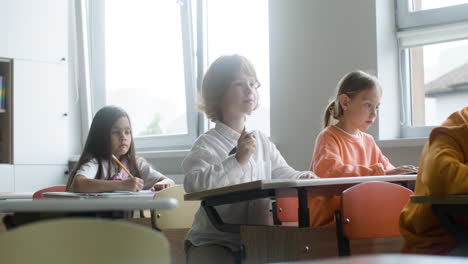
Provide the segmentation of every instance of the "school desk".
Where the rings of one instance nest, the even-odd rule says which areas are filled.
[[[411,195],[411,203],[430,204],[434,213],[438,218],[441,224],[454,239],[461,243],[468,245],[468,234],[464,232],[462,226],[461,226],[453,220],[452,215],[468,215],[468,195],[457,195],[437,196],[433,196]]]
[[[0,200],[11,199],[32,199],[33,195],[33,193],[31,192],[0,192]]]
[[[202,200],[201,204],[213,225],[218,229],[225,232],[239,232],[239,225],[230,224],[224,223],[214,207],[220,205],[229,204],[237,202],[266,198],[285,197],[298,197],[299,205],[298,213],[299,219],[299,227],[308,227],[310,222],[309,219],[309,209],[307,197],[311,195],[338,195],[344,190],[352,186],[363,182],[378,181],[405,183],[416,181],[416,175],[390,175],[388,176],[376,176],[354,177],[307,179],[301,179],[295,180],[291,179],[269,180],[261,180],[222,187],[204,191],[189,193],[184,196],[184,200]]]
[[[460,264],[467,263],[467,259],[463,257],[437,256],[422,255],[400,254],[377,254],[373,255],[366,255],[346,257],[325,259],[310,261],[286,262],[278,262],[274,264],[392,264],[397,263],[420,264]]]
[[[74,199],[55,199],[33,200],[6,200],[0,201],[0,213],[27,213],[60,212],[86,212],[109,211],[128,211],[135,210],[158,209],[171,209],[176,208],[178,203],[176,199],[171,198],[157,199],[143,199],[140,197],[131,197],[127,196],[125,197],[100,199],[102,198]]]
[[[139,199],[148,200],[152,200],[156,192],[150,191],[144,190],[146,191],[132,192],[111,192],[89,193],[85,193],[63,192],[46,192],[42,194],[42,199],[64,199],[68,198],[83,199],[102,198],[104,199],[111,198],[129,198],[134,200]]]
[[[336,226],[330,226],[314,228],[309,228],[309,208],[307,196],[312,195],[336,195],[348,188],[359,183],[373,181],[382,181],[406,184],[416,180],[416,175],[394,175],[392,176],[375,176],[309,179],[297,180],[262,180],[223,187],[199,192],[185,194],[185,200],[201,200],[201,203],[213,225],[218,229],[225,232],[240,232],[241,240],[246,256],[244,263],[260,263],[278,261],[290,261],[337,256]],[[243,201],[267,198],[273,199],[278,197],[298,197],[299,205],[298,211],[299,221],[299,227],[273,226],[247,226],[240,223],[234,224],[224,223],[216,211],[215,206]],[[398,238],[389,238],[359,241],[352,245],[354,253],[366,253],[399,252],[402,240]]]

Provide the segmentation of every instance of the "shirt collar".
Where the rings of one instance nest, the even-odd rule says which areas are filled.
[[[354,141],[360,142],[362,137],[362,132],[360,131],[358,131],[358,133],[354,135],[347,132],[340,128],[335,125],[333,125],[329,127],[332,129],[333,129],[349,140]]]
[[[222,135],[227,138],[227,139],[236,141],[239,139],[240,135],[240,133],[239,133],[230,127],[223,123],[219,121],[217,121],[215,126],[215,130]]]

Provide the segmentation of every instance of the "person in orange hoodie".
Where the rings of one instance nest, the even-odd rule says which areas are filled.
[[[347,74],[340,80],[336,97],[328,106],[325,111],[324,122],[324,129],[317,138],[310,170],[322,178],[349,177],[360,176],[405,174],[416,173],[417,169],[413,166],[403,166],[395,168],[382,153],[371,135],[365,133],[375,120],[380,102],[382,90],[377,79],[373,76],[361,71],[354,71]],[[341,207],[341,197],[337,196],[312,196],[308,198],[310,214],[310,226],[314,227],[333,224],[334,212]]]
[[[415,192],[416,195],[439,196],[461,194],[468,194],[468,165],[467,161],[468,145],[468,107],[465,108],[450,115],[447,120],[443,122],[441,126],[435,128],[431,131],[428,142],[425,146],[420,159],[418,176],[416,181]],[[400,232],[404,239],[404,243],[401,251],[405,253],[430,254],[457,254],[457,243],[449,235],[441,225],[438,219],[431,209],[431,204],[414,204],[409,202],[402,211],[400,218]],[[465,227],[465,231],[468,227],[468,218],[460,216],[454,219]]]

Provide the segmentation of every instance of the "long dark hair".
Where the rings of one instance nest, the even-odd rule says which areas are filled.
[[[73,169],[69,177],[67,184],[67,191],[70,191],[74,178],[79,168],[84,164],[93,159],[96,159],[99,167],[96,175],[95,174],[95,179],[101,179],[107,180],[111,175],[111,164],[117,166],[113,161],[112,156],[111,133],[112,127],[118,119],[125,117],[128,119],[131,127],[130,119],[126,111],[119,107],[113,106],[105,106],[97,112],[93,119],[83,151],[79,160]],[[133,136],[133,131],[131,137],[131,143],[128,151],[125,155],[129,162],[129,171],[136,177],[141,177],[140,173],[137,166]],[[108,171],[106,179],[104,179],[102,161],[109,161]]]

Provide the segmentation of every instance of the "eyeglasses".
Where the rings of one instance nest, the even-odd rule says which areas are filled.
[[[261,83],[257,80],[253,79],[251,80],[242,80],[234,81],[232,84],[232,86],[236,86],[244,88],[257,89],[261,86]]]

